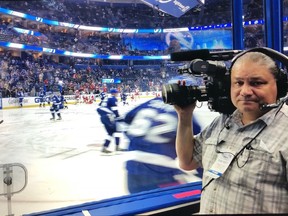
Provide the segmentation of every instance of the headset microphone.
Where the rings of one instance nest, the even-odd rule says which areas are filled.
[[[287,102],[288,101],[287,98],[288,100],[288,95],[286,95],[286,96],[280,99],[277,103],[269,104],[264,104],[260,105],[260,109],[263,110],[271,109],[279,107],[283,102]]]
[[[228,123],[223,126],[228,130],[230,129],[230,124]]]

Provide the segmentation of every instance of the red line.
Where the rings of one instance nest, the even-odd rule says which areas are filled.
[[[201,194],[201,190],[195,190],[191,191],[188,191],[176,194],[175,194],[172,196],[178,199],[187,197]]]

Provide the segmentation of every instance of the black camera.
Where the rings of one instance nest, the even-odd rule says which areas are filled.
[[[230,73],[224,61],[231,60],[239,51],[234,50],[229,52],[225,51],[211,53],[207,50],[201,50],[197,51],[180,52],[171,54],[171,60],[178,61],[191,61],[183,67],[179,67],[178,72],[181,75],[186,75],[173,82],[162,86],[162,98],[164,103],[184,107],[195,102],[197,100],[201,102],[206,101],[210,110],[226,114],[231,114],[236,109],[232,103],[230,97]],[[197,58],[198,55],[202,58]]]

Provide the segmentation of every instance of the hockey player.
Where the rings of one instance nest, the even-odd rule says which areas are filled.
[[[22,89],[21,88],[17,91],[17,95],[19,106],[22,107],[23,107],[24,93]]]
[[[55,115],[56,113],[58,117],[57,120],[61,120],[62,119],[60,111],[61,100],[60,95],[55,94],[53,95],[51,100],[52,104],[50,108],[50,111],[52,115],[52,119],[51,117],[50,120],[55,120]]]
[[[112,153],[112,152],[108,150],[108,148],[113,137],[115,138],[116,150],[117,151],[122,151],[124,150],[119,147],[120,141],[120,137],[122,134],[116,131],[116,125],[115,118],[119,118],[118,105],[117,106],[118,101],[116,97],[117,97],[118,91],[115,89],[111,89],[110,92],[111,94],[112,95],[102,101],[101,106],[97,108],[97,111],[100,116],[101,121],[103,124],[108,134],[106,139],[105,140],[102,150],[103,155],[108,155]]]
[[[135,102],[136,101],[135,96],[132,92],[131,97],[131,102]]]
[[[135,92],[135,100],[139,100],[140,98],[140,91],[138,87],[136,87]]]
[[[99,104],[100,107],[102,103],[106,97],[106,95],[104,91],[103,91],[98,95],[100,96],[100,100],[101,100]]]
[[[161,98],[154,98],[139,105],[127,113],[124,118],[124,122],[128,124],[126,130],[126,134],[130,141],[128,148],[128,151],[133,151],[134,158],[127,161],[126,166],[128,177],[127,179],[128,189],[130,193],[134,193],[169,186],[177,185],[188,181],[189,176],[178,168],[176,161],[176,157],[175,142],[177,126],[177,115],[173,107],[164,103]],[[196,133],[200,132],[200,125],[194,120],[194,132]],[[201,178],[194,176],[192,177],[201,180]]]
[[[127,93],[123,92],[121,95],[121,102],[123,103],[123,107],[125,105],[129,105],[127,101],[127,97],[128,97]]]
[[[80,101],[80,92],[77,88],[77,90],[75,90],[75,105],[79,103]]]
[[[46,93],[46,97],[47,103],[50,107],[52,100],[53,96],[54,96],[53,92],[49,91],[47,92]]]
[[[39,107],[43,107],[41,106],[45,107],[46,93],[44,90],[45,89],[41,89],[39,93],[40,100],[39,105]]]
[[[67,101],[64,96],[64,91],[62,91],[61,94],[60,99],[61,103],[59,107],[59,109],[65,109],[63,108],[68,109],[68,106],[64,104],[67,104]]]

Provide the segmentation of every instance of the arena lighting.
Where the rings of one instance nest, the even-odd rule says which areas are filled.
[[[17,49],[24,50],[39,52],[56,55],[69,56],[87,58],[103,59],[116,60],[170,60],[170,55],[162,56],[135,56],[115,55],[103,55],[87,53],[83,53],[73,52],[62,50],[48,48],[22,44],[6,42],[0,41],[0,47],[13,48]]]
[[[13,27],[14,30],[19,33],[22,34],[32,35],[37,36],[42,36],[43,34],[39,32],[36,32],[32,30],[23,29],[21,28]]]
[[[123,56],[121,55],[111,55],[107,58],[113,60],[119,60],[123,59]]]
[[[20,49],[25,49],[25,45],[21,44],[13,43],[8,42],[6,46],[6,47]]]
[[[109,28],[102,27],[88,26],[83,25],[79,25],[78,29],[82,30],[95,31],[104,32],[108,32]]]
[[[64,55],[67,56],[79,57],[88,58],[93,58],[93,54],[81,53],[77,53],[68,51],[64,51]]]

